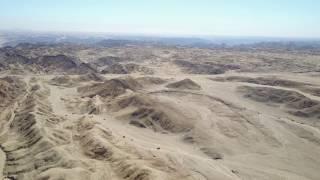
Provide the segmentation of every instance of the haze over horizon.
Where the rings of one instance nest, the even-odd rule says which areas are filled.
[[[212,1],[208,0],[192,1],[172,0],[154,1],[140,0],[132,2],[127,0],[121,1],[102,0],[82,1],[70,0],[66,2],[61,0],[52,1],[30,0],[21,0],[0,1],[0,30],[9,30],[53,31],[72,32],[94,32],[132,34],[167,35],[204,35],[227,36],[249,36],[305,38],[320,38],[320,25],[316,23],[320,18],[320,13],[318,9],[320,2],[316,2],[309,0],[285,0],[279,1],[271,0],[267,2],[250,0],[238,1]]]

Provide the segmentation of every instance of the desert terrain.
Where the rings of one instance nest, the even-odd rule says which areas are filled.
[[[320,178],[320,50],[258,47],[208,48],[170,46],[150,44],[131,44],[111,42],[95,45],[63,44],[37,44],[21,43],[12,47],[7,46],[0,48],[0,179],[9,180],[133,180],[178,180],[316,180]]]

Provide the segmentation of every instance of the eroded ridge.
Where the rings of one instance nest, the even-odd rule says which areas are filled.
[[[59,123],[64,120],[64,119],[53,114],[50,106],[46,98],[50,92],[48,89],[42,88],[38,85],[32,85],[28,93],[19,104],[19,106],[15,109],[15,113],[13,118],[9,125],[9,130],[6,135],[5,142],[0,146],[6,155],[6,161],[4,171],[5,176],[21,179],[29,179],[51,168],[59,166],[67,166],[68,158],[62,158],[62,156],[59,152],[59,145],[67,144],[69,141],[68,134],[59,128]]]

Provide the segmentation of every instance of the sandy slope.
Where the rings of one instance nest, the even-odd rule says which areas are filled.
[[[157,75],[166,81],[153,84],[144,80],[138,81],[143,87],[127,89],[125,93],[115,97],[84,97],[77,91],[78,87],[91,84],[94,82],[77,82],[71,87],[53,85],[49,82],[54,76],[34,76],[35,81],[30,81],[31,77],[23,77],[27,85],[27,96],[21,97],[10,121],[4,126],[12,126],[7,135],[1,135],[0,168],[5,177],[13,179],[127,179],[264,179],[314,179],[319,179],[320,155],[320,130],[307,122],[315,119],[302,118],[289,114],[277,105],[264,102],[258,102],[244,97],[236,88],[244,85],[254,87],[269,87],[250,83],[236,82],[220,82],[211,80],[212,75],[191,75],[181,74],[172,76],[165,71]],[[285,74],[272,74],[282,78],[311,83],[315,86],[320,86],[320,82],[314,78]],[[167,85],[187,78],[202,87],[193,89],[188,85],[171,88]],[[293,87],[272,87],[297,92],[318,101],[319,97],[303,92]],[[235,75],[255,77],[269,74],[249,74],[233,73],[219,76]],[[105,79],[124,78],[125,75],[115,76],[105,75]],[[132,125],[132,121],[137,121],[142,124]],[[32,89],[36,84],[38,88]],[[28,117],[29,121],[24,120]]]

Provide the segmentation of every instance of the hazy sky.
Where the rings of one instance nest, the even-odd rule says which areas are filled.
[[[210,35],[259,36],[290,37],[320,37],[320,1],[316,0],[0,0],[0,29],[34,30],[49,31],[110,32],[127,33],[142,33],[153,34]]]

